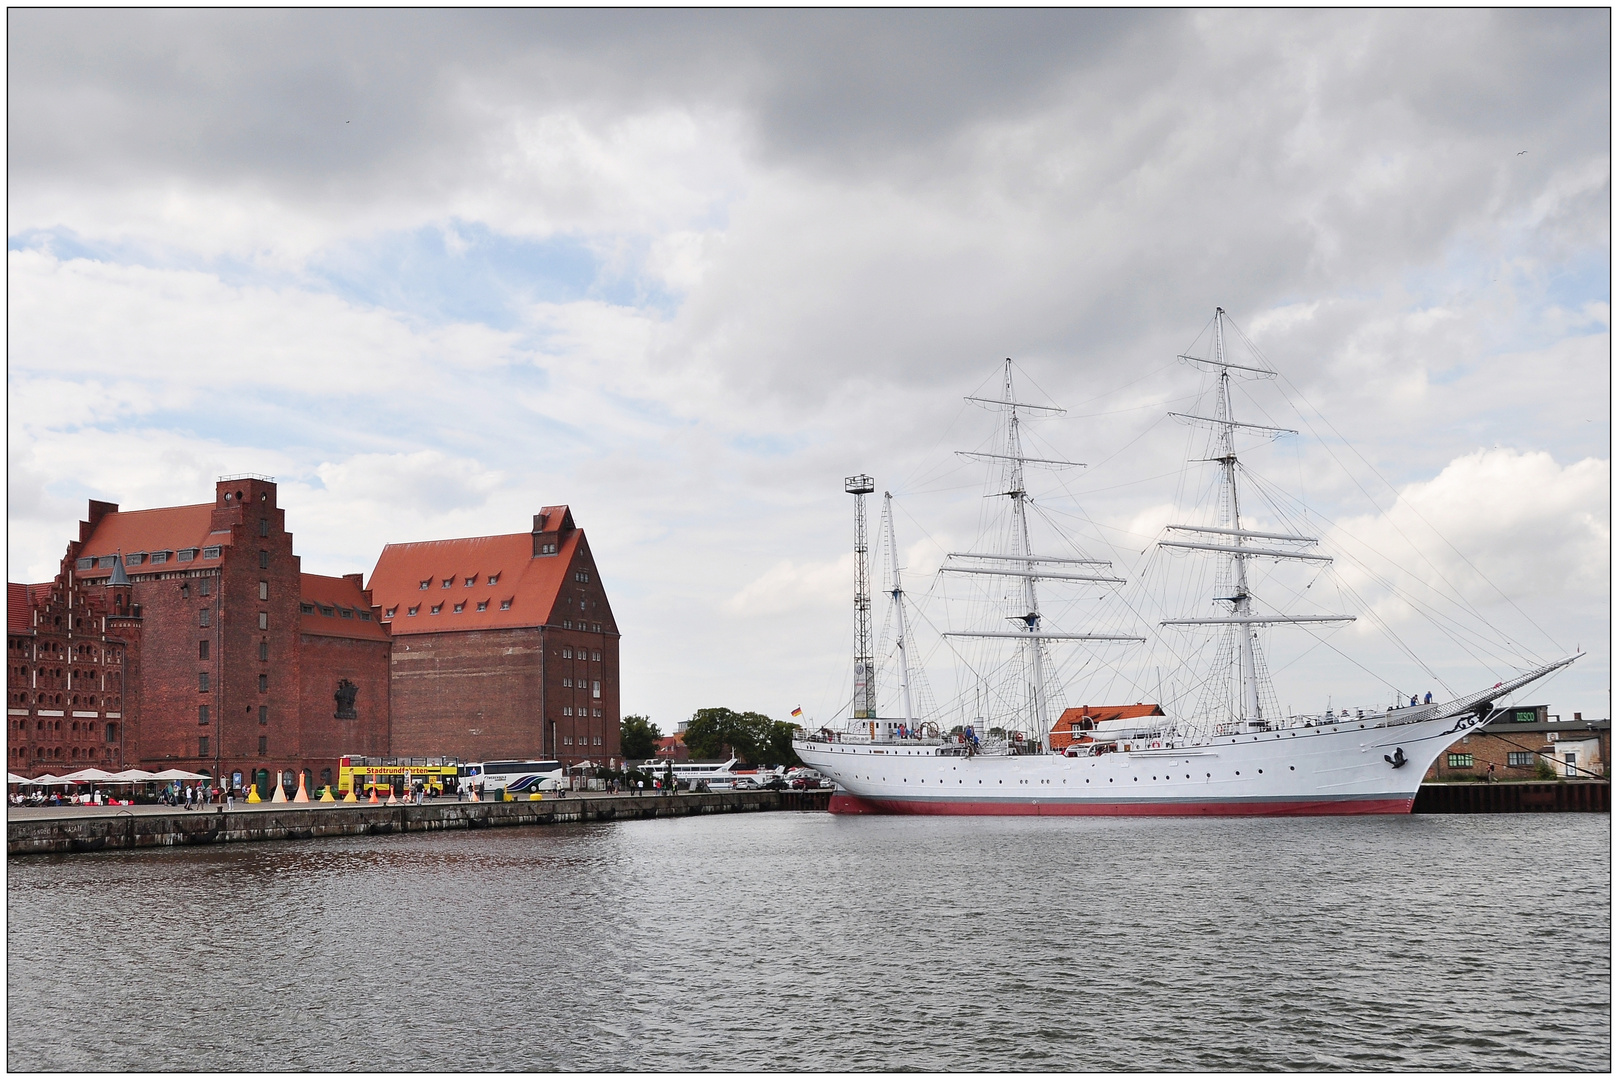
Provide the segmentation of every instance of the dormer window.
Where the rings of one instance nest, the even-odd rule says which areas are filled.
[[[371,621],[372,617],[370,612],[366,611],[363,611],[358,614],[361,621]]]
[[[96,561],[94,557],[85,557],[77,559],[76,566],[77,570],[88,570],[94,568]]]
[[[465,602],[459,602],[454,605],[453,610],[454,613],[463,613],[465,606]]]
[[[322,616],[331,617],[335,614],[333,607],[321,605],[321,610]]]
[[[421,590],[425,590],[429,588],[431,584],[431,579],[426,579],[421,581],[419,587]]]
[[[339,612],[341,618],[353,618],[353,613],[352,609],[342,608]]]
[[[385,617],[390,619],[394,617],[397,610],[397,606],[386,609]]]
[[[99,559],[99,567],[105,569],[110,569],[117,561],[116,556],[104,556]]]
[[[451,588],[453,582],[453,578],[446,578],[442,580],[442,588],[447,589]]]
[[[126,566],[138,565],[142,563],[145,557],[144,553],[134,553],[125,555],[124,560]]]
[[[487,580],[487,585],[494,585],[498,583],[500,576],[499,572],[489,576]]]
[[[177,552],[177,560],[181,562],[186,562],[193,561],[196,557],[198,549],[193,548],[182,549]]]
[[[302,614],[313,614],[315,610],[315,606],[310,603],[300,603],[300,610]]]
[[[221,546],[211,546],[203,549],[201,555],[202,559],[216,559],[221,557]]]
[[[512,603],[512,599],[508,598],[502,600],[500,604],[500,610],[510,610]]]
[[[419,611],[419,605],[408,608],[407,615],[412,617],[417,615]]]
[[[442,604],[432,606],[429,613],[432,615],[436,615],[442,612]]]
[[[169,558],[170,552],[166,551],[156,551],[151,554],[151,562],[154,564],[166,563]]]
[[[476,575],[466,576],[464,583],[464,587],[471,587],[475,585],[476,581]]]
[[[484,600],[477,603],[476,610],[480,612],[486,611],[488,607],[488,601]]]

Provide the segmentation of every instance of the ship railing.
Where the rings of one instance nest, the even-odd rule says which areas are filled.
[[[901,738],[897,736],[880,735],[874,738],[867,733],[817,732],[797,734],[795,740],[807,743],[836,743],[904,747],[925,747],[962,745],[957,739],[942,736]]]

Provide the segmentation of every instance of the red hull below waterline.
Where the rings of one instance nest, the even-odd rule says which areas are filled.
[[[828,809],[831,813],[972,816],[1281,816],[1409,814],[1415,798],[1346,799],[1342,800],[1263,800],[1187,803],[1183,802],[1049,802],[890,800],[870,800],[841,791],[832,796]]]

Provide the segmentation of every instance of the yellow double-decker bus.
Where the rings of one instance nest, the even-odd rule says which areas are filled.
[[[455,793],[463,762],[453,757],[385,757],[346,755],[341,758],[336,787],[336,797],[343,798],[352,790],[357,798],[368,799],[373,790],[383,797],[389,792],[405,794],[414,786],[422,786],[429,795]]]

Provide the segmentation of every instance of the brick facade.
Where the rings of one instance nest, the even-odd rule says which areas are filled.
[[[386,756],[392,753],[390,674],[392,643],[390,634],[374,610],[370,593],[362,588],[360,573],[337,578],[303,574],[300,610],[299,661],[300,690],[298,723],[301,752],[311,772],[310,787],[328,785],[336,780],[336,761],[344,755]]]
[[[565,506],[543,508],[529,533],[386,547],[367,590],[359,573],[337,578],[303,573],[272,479],[247,476],[220,479],[212,503],[124,512],[115,504],[94,500],[50,585],[11,585],[8,594],[9,769],[26,775],[100,768],[183,769],[267,787],[274,777],[292,786],[301,772],[312,788],[333,779],[342,755],[456,756],[468,760],[526,757],[605,762],[619,758],[619,636],[586,539]]]
[[[84,593],[106,592],[110,632],[140,645],[130,653],[127,695],[139,716],[124,718],[123,763],[152,771],[175,768],[250,781],[333,768],[343,738],[307,719],[305,664],[309,686],[330,678],[340,667],[370,686],[369,727],[350,734],[368,747],[387,744],[387,634],[364,599],[371,644],[346,650],[337,644],[309,642],[300,618],[304,580],[273,480],[247,476],[220,479],[212,503],[126,512],[109,503],[92,501],[78,539],[69,544],[59,581]],[[348,583],[356,598],[361,598],[357,582]]]
[[[617,761],[619,754],[619,634],[587,541],[565,505],[543,508],[529,533],[386,546],[369,583],[393,637],[392,707],[394,754],[415,756],[454,755],[473,762],[503,758],[556,758],[568,763]]]
[[[138,634],[130,624],[127,588],[87,587],[66,568],[53,582],[39,585],[8,584],[8,771],[24,775],[70,772],[93,766],[111,772],[125,768],[125,742],[136,708],[124,689],[139,651]],[[117,618],[109,618],[114,603],[118,606]]]
[[[1423,780],[1453,782],[1473,779],[1516,780],[1534,779],[1541,761],[1551,766],[1559,779],[1566,777],[1563,749],[1576,752],[1575,777],[1592,772],[1602,776],[1610,766],[1610,720],[1584,721],[1581,716],[1565,723],[1549,719],[1543,706],[1519,709],[1506,709],[1506,715],[1468,733],[1440,755]],[[1515,715],[1520,711],[1528,718],[1519,721]]]

